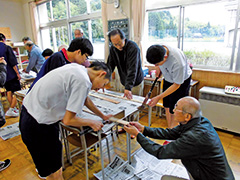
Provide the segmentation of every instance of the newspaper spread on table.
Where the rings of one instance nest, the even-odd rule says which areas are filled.
[[[117,155],[116,155],[111,163],[105,168],[104,169],[105,179],[110,180],[159,180],[161,179],[163,175],[169,175],[178,177],[186,179],[189,179],[188,173],[184,167],[178,164],[172,163],[172,159],[162,160],[160,160],[146,152],[145,150],[141,148],[136,152],[133,156],[132,164],[131,165],[125,161]],[[93,175],[97,178],[97,179],[102,180],[102,171],[101,171]]]

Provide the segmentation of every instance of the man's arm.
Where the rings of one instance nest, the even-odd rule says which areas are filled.
[[[17,75],[19,81],[21,78],[21,77],[18,70],[18,69],[16,64],[13,68]]]
[[[108,55],[107,65],[110,67],[112,74],[116,66],[114,59],[114,53],[115,53],[113,49],[113,47],[111,47],[110,50],[109,57]]]
[[[33,70],[33,68],[36,64],[38,58],[36,54],[37,53],[31,52],[28,65],[25,71],[25,72],[29,73],[32,68]]]
[[[177,159],[188,158],[190,159],[194,157],[194,158],[198,158],[202,153],[201,151],[203,150],[201,145],[198,144],[199,138],[194,138],[190,135],[191,136],[184,136],[182,135],[174,141],[168,144],[163,146],[151,140],[146,137],[141,133],[140,132],[137,136],[137,140],[144,150],[153,155],[159,159]]]
[[[177,90],[181,85],[179,84],[173,83],[171,86],[162,93],[159,95],[158,95],[151,99],[149,103],[147,104],[152,107],[156,105],[159,101],[161,99],[162,99],[167,96],[171,94]]]
[[[100,130],[103,126],[102,122],[94,120],[88,119],[84,119],[76,116],[76,113],[66,110],[66,112],[62,121],[65,125],[78,127],[83,126],[89,126],[95,131],[96,131]]]
[[[6,65],[7,64],[3,57],[0,57],[0,85],[1,87],[5,84],[6,80],[6,75],[7,77],[6,72],[7,74]]]
[[[137,76],[137,69],[139,65],[140,62],[141,64],[141,61],[140,52],[138,48],[134,46],[132,46],[131,50],[128,51],[127,57],[126,62],[127,60],[127,73],[126,78],[125,89],[131,91],[132,87],[133,88],[135,80]]]

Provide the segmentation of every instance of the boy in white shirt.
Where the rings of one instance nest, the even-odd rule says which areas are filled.
[[[41,177],[47,177],[47,179],[63,179],[62,172],[62,164],[61,160],[62,152],[62,145],[59,139],[59,135],[58,122],[61,121],[66,125],[78,127],[81,126],[90,126],[95,131],[100,130],[103,126],[102,122],[89,119],[84,119],[76,116],[79,112],[80,114],[84,105],[85,105],[93,112],[104,120],[108,120],[111,115],[106,116],[95,106],[88,96],[89,90],[97,90],[104,87],[110,80],[111,72],[107,65],[101,62],[93,62],[89,68],[85,68],[85,67],[75,63],[69,64],[66,65],[53,70],[48,73],[38,81],[24,99],[20,119],[20,127],[22,139],[29,151],[37,168],[38,172]]]

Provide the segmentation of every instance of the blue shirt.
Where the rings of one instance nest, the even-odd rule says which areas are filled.
[[[42,55],[42,50],[38,47],[35,45],[34,44],[30,53],[29,63],[26,69],[26,72],[29,72],[31,70],[35,71],[37,73],[39,72],[42,66],[45,61],[45,59]]]

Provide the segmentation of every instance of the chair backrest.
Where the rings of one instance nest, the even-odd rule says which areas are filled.
[[[73,127],[65,125],[64,123],[60,122],[60,124],[62,127],[68,131],[73,132],[75,134],[79,134],[81,131],[80,127],[79,130],[77,127]]]

